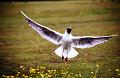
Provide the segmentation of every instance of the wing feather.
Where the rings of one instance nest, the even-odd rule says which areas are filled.
[[[113,36],[100,36],[96,37],[92,36],[85,36],[81,37],[73,37],[72,42],[72,46],[78,48],[86,48],[93,47],[94,46],[105,42],[109,40],[108,39],[112,37]]]
[[[31,27],[35,30],[44,38],[49,41],[50,41],[55,44],[60,44],[61,42],[62,36],[63,35],[55,31],[40,24],[39,24],[32,20],[21,11],[22,14],[24,15],[25,19]]]

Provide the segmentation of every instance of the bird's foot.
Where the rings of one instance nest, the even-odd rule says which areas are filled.
[[[62,60],[64,60],[64,57],[62,55]]]
[[[66,57],[65,60],[66,61],[69,59]]]

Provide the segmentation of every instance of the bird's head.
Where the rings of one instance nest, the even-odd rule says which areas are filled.
[[[70,27],[67,28],[67,33],[70,34],[72,30],[72,28]]]

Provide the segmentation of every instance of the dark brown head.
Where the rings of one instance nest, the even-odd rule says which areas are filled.
[[[70,27],[67,28],[67,33],[70,34],[72,30],[72,28]]]

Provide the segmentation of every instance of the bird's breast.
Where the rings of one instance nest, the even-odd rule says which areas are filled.
[[[65,39],[64,41],[63,39],[62,45],[64,49],[69,49],[71,46],[71,39]]]
[[[63,49],[69,49],[71,46],[72,39],[70,35],[66,34],[65,34],[62,39],[62,43]]]

